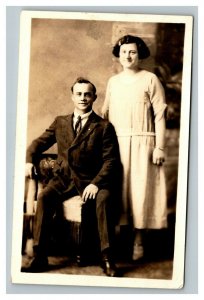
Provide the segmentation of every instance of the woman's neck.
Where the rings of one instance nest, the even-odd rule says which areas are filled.
[[[128,68],[123,68],[123,71],[124,75],[131,76],[132,76],[136,74],[140,71],[140,68],[136,68],[132,69]]]

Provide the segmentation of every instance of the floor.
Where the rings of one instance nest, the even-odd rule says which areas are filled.
[[[115,248],[115,261],[121,277],[134,278],[157,279],[171,279],[172,275],[173,267],[174,232],[174,220],[172,219],[167,229],[161,230],[149,231],[146,233],[145,244],[145,255],[143,259],[138,261],[131,261],[131,250],[132,248],[130,231],[126,228],[120,231],[121,232],[117,236]],[[63,274],[86,275],[105,276],[101,267],[100,266],[100,260],[95,252],[95,259],[86,266],[79,267],[75,261],[75,255],[72,253],[67,255],[67,248],[63,246],[63,251],[59,251],[60,245],[59,239],[58,242],[52,245],[48,259],[50,267],[47,273]],[[22,257],[22,267],[26,267],[29,265],[31,258],[31,254],[28,250]],[[89,246],[86,251],[90,251]],[[91,254],[92,259],[94,255]]]
[[[122,261],[116,262],[117,267],[120,273],[120,276],[130,278],[134,278],[157,279],[171,279],[172,275],[172,270],[173,264],[172,260],[164,260],[160,261],[157,261],[129,262]],[[50,269],[45,272],[50,273],[61,274],[84,275],[101,276],[105,276],[102,269],[99,265],[93,265],[82,267],[78,267],[78,265],[67,257],[50,256],[49,261]],[[22,265],[24,267],[28,266],[30,259],[28,256],[23,256]]]

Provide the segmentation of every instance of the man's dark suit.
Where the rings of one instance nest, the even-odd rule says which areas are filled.
[[[42,247],[39,251],[45,251],[46,245],[47,230],[51,217],[54,213],[58,200],[62,201],[69,197],[78,194],[82,195],[84,188],[91,183],[98,187],[99,191],[96,197],[96,209],[98,221],[98,227],[101,243],[101,249],[102,251],[110,246],[109,244],[108,227],[106,217],[106,210],[107,204],[103,201],[109,201],[113,185],[114,180],[117,176],[119,164],[119,154],[117,138],[113,127],[109,122],[104,120],[92,112],[83,128],[77,137],[75,137],[73,127],[73,115],[62,116],[58,116],[47,130],[38,138],[32,142],[27,151],[27,161],[35,164],[40,154],[49,148],[55,143],[57,143],[58,151],[57,163],[54,169],[54,178],[50,180],[47,186],[39,196],[36,217],[36,225],[34,228],[34,245]]]

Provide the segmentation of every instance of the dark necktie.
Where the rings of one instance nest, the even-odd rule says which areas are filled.
[[[81,116],[78,116],[75,126],[75,133],[77,136],[80,131],[82,127],[81,118]]]

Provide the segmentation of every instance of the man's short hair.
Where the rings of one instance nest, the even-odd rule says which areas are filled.
[[[80,83],[90,84],[92,86],[93,94],[96,95],[96,88],[94,84],[87,79],[82,77],[78,77],[74,83],[73,84],[71,88],[72,93],[73,93],[73,89],[75,84]]]

